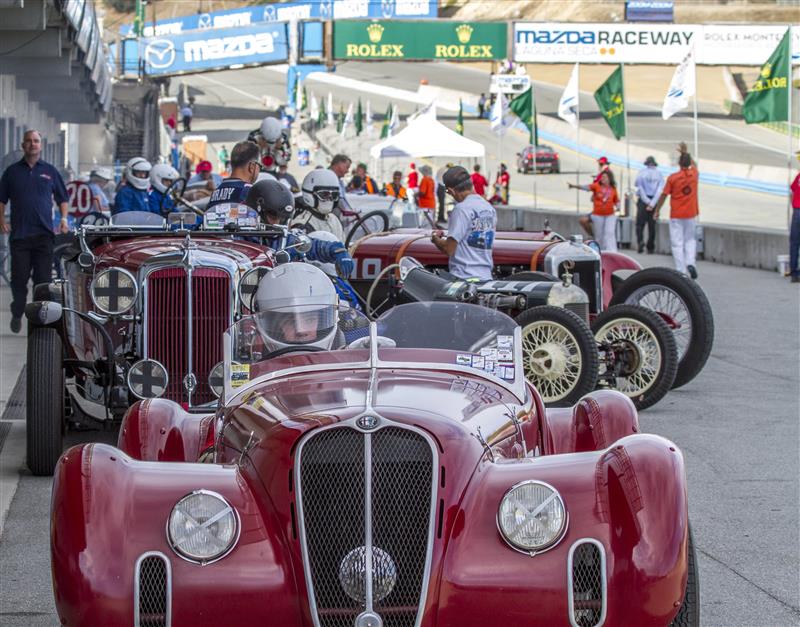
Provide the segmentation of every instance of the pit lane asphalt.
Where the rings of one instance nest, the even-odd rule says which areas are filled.
[[[800,286],[791,284],[777,274],[700,262],[700,282],[710,298],[715,315],[716,337],[713,352],[703,372],[693,382],[668,394],[667,398],[641,415],[642,429],[670,438],[682,449],[686,462],[689,484],[690,515],[700,556],[702,625],[707,626],[786,627],[800,623],[800,601],[798,597],[798,506],[798,457],[800,321]],[[48,546],[50,479],[33,477],[23,468],[0,541],[0,626],[29,627],[57,625],[51,583]],[[3,364],[24,362],[20,342],[0,335]],[[69,444],[98,438],[113,442],[112,433],[72,433]],[[11,459],[24,445],[24,438],[6,442],[0,458]],[[644,265],[669,265],[669,257],[637,256]],[[3,419],[24,417],[12,398],[11,407]],[[7,333],[7,318],[0,313],[0,334]],[[155,521],[156,528],[163,529],[163,522]]]

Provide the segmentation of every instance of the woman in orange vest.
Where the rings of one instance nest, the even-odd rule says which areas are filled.
[[[419,190],[417,196],[417,204],[419,207],[430,211],[432,217],[433,211],[436,207],[436,196],[435,191],[436,185],[432,175],[432,169],[429,165],[424,165],[419,168],[419,172],[424,176],[419,184]]]
[[[393,178],[392,182],[386,184],[384,188],[383,193],[388,196],[403,200],[407,199],[407,193],[406,189],[402,184],[402,171],[395,171],[393,174]]]
[[[619,199],[616,188],[612,181],[611,177],[607,171],[602,171],[599,175],[599,180],[587,186],[568,184],[569,188],[576,188],[592,192],[593,210],[591,216],[592,225],[595,238],[603,251],[617,252],[616,227],[617,217],[615,213],[619,206]]]

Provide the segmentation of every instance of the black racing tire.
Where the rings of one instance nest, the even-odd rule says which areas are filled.
[[[671,623],[669,627],[698,627],[700,624],[700,581],[696,548],[694,544],[692,529],[690,524],[688,532],[688,546],[687,550],[688,564],[688,575],[685,593],[683,602],[676,616]]]
[[[672,387],[677,388],[689,382],[696,377],[703,368],[711,353],[714,339],[714,325],[713,312],[709,301],[702,289],[697,283],[676,270],[662,267],[653,267],[636,272],[623,281],[620,287],[614,291],[610,304],[637,304],[661,313],[666,320],[672,320],[680,324],[680,318],[688,316],[691,327],[689,333],[681,332],[681,328],[668,323],[675,336],[679,355],[678,372]],[[659,312],[659,306],[670,311]]]
[[[515,318],[522,330],[523,366],[526,378],[536,387],[546,405],[552,407],[566,407],[574,405],[579,399],[596,388],[599,368],[599,357],[596,344],[590,328],[578,315],[566,309],[553,306],[539,306],[525,310]]]
[[[520,272],[514,273],[505,279],[507,281],[536,281],[555,282],[559,282],[559,279],[553,275],[549,273],[537,271],[522,271]]]
[[[596,316],[591,327],[597,342],[605,356],[600,373],[600,382],[629,396],[639,411],[651,406],[663,398],[671,388],[676,375],[678,363],[676,343],[673,334],[662,318],[650,309],[636,305],[616,305]],[[605,376],[609,368],[614,368],[618,376]]]
[[[27,439],[27,464],[33,475],[46,476],[52,475],[62,451],[64,424],[64,396],[65,392],[64,373],[62,365],[62,341],[57,331],[53,328],[41,327],[32,327],[29,332],[27,350],[26,415]]]
[[[358,239],[366,234],[377,232],[385,232],[389,230],[389,220],[386,214],[380,210],[376,210],[367,213],[359,217],[353,224],[344,242],[345,248],[349,249],[354,239]],[[363,228],[364,223],[373,218],[379,219],[382,223],[382,228],[375,231],[369,231]],[[361,229],[361,233],[359,236],[359,229]]]

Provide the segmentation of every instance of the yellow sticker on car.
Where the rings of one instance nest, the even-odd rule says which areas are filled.
[[[230,377],[231,387],[235,388],[240,387],[247,383],[250,378],[250,364],[231,364]]]

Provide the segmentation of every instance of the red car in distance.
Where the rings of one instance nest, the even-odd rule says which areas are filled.
[[[543,145],[528,145],[519,153],[517,153],[517,172],[527,174],[534,171],[539,172],[560,173],[560,160],[559,155],[551,146]]]

